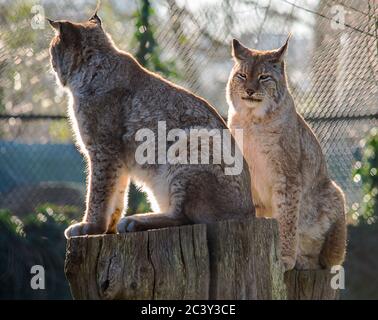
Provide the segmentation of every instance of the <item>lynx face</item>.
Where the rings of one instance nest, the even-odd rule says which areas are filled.
[[[287,41],[281,49],[266,51],[261,51],[249,49],[245,47],[238,41],[234,39],[233,42],[232,54],[235,60],[235,64],[231,73],[228,84],[228,95],[235,106],[250,108],[257,108],[261,106],[273,103],[277,105],[283,99],[286,89],[285,67],[283,57],[287,47]]]
[[[63,86],[65,86],[69,77],[72,77],[75,73],[83,64],[91,62],[90,61],[96,53],[106,48],[109,49],[111,41],[101,27],[101,20],[95,15],[88,21],[81,23],[74,23],[67,21],[49,21],[56,33],[50,44],[51,65],[56,73],[59,80]]]

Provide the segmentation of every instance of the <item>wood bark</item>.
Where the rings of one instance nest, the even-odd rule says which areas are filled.
[[[187,300],[199,299],[335,299],[339,296],[330,286],[331,274],[327,271],[291,271],[284,274],[279,257],[278,228],[275,220],[254,218],[246,220],[230,220],[207,225],[192,225],[125,234],[76,237],[68,240],[67,245],[65,272],[70,285],[73,299],[183,299]]]
[[[292,270],[285,273],[285,283],[287,287],[287,298],[290,300],[335,300],[339,299],[339,290],[332,289],[331,284],[331,278],[336,275],[331,274],[329,270]]]

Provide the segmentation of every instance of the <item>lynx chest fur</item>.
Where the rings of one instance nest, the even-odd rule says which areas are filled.
[[[251,182],[252,196],[255,204],[257,216],[273,217],[272,206],[271,207],[272,199],[272,188],[274,184],[274,179],[275,177],[273,167],[274,164],[271,158],[274,151],[274,148],[278,146],[279,137],[274,134],[267,134],[266,130],[260,126],[256,127],[251,126],[244,131],[243,148],[244,155],[249,155],[247,157],[255,160],[248,162],[248,164],[251,176]]]

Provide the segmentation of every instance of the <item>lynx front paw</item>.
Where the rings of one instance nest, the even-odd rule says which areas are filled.
[[[281,259],[282,262],[284,267],[285,271],[288,271],[294,269],[296,261],[297,260],[293,257],[289,256],[282,256]]]
[[[85,222],[81,222],[72,225],[67,228],[64,233],[67,239],[72,237],[84,235],[102,234],[106,231],[102,227],[97,225],[97,224]]]
[[[134,232],[147,230],[148,228],[144,222],[139,218],[135,216],[130,216],[126,217],[123,217],[119,222],[117,226],[117,229],[118,233]]]

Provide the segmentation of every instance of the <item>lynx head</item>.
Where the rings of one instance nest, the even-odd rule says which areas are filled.
[[[70,77],[84,65],[89,64],[93,57],[107,51],[113,46],[110,38],[104,31],[102,27],[100,18],[95,14],[89,20],[81,23],[75,23],[63,20],[57,21],[48,20],[50,24],[55,31],[55,35],[50,44],[51,65],[62,85],[65,86]]]
[[[285,96],[287,88],[284,57],[287,50],[290,35],[284,45],[279,49],[264,51],[250,49],[242,45],[238,40],[234,39],[232,43],[232,53],[235,63],[229,78],[227,89],[227,99],[231,102],[235,109],[246,108],[250,108],[254,109],[266,107],[272,109],[280,104]]]

